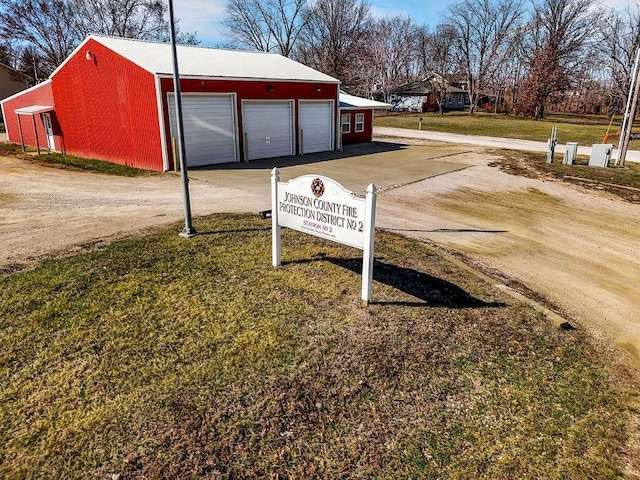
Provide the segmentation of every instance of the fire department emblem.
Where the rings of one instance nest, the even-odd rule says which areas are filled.
[[[324,184],[320,178],[317,178],[313,180],[311,185],[311,189],[315,197],[320,197],[324,194],[325,190]]]

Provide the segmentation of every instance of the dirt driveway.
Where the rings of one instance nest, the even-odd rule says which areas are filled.
[[[606,194],[551,180],[537,180],[509,175],[487,164],[493,159],[490,153],[478,151],[464,159],[474,167],[429,179],[389,191],[379,198],[377,226],[442,245],[462,253],[480,267],[495,270],[535,291],[550,301],[565,318],[586,327],[593,334],[623,348],[636,366],[640,366],[640,205],[624,202]]]
[[[546,297],[574,321],[626,349],[640,366],[640,333],[640,207],[566,184],[510,176],[486,164],[493,158],[483,147],[457,149],[424,143],[422,161],[425,171],[418,169],[412,180],[426,179],[383,191],[378,198],[377,226],[441,244],[462,252],[478,263],[497,270]],[[73,246],[92,245],[117,235],[143,230],[153,226],[183,220],[180,177],[168,174],[134,178],[115,177],[44,167],[14,159],[0,158],[0,272],[19,268],[46,254]],[[268,186],[269,167],[241,174],[237,171],[218,171],[209,179],[191,179],[190,190],[194,215],[222,212],[256,212],[269,207]],[[351,169],[350,175],[367,185],[371,167]],[[403,168],[393,158],[393,152],[387,152],[390,171]],[[319,174],[325,174],[328,163],[306,165]],[[245,180],[247,174],[263,179],[260,188]],[[441,155],[432,154],[439,148],[443,149]]]

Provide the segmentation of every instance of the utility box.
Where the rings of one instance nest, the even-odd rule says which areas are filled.
[[[613,150],[614,146],[613,144],[595,144],[592,146],[592,150],[589,162],[589,166],[607,167]]]
[[[576,158],[578,147],[578,142],[567,142],[565,145],[565,150],[562,163],[570,165],[574,164]]]

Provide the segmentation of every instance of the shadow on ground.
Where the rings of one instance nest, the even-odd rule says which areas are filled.
[[[498,302],[486,302],[474,297],[458,286],[450,282],[416,270],[387,263],[374,259],[373,280],[385,284],[420,300],[416,301],[399,300],[395,301],[375,301],[370,303],[377,305],[390,305],[424,307],[470,308],[506,307],[506,303]],[[321,257],[312,259],[292,262],[297,263],[316,261],[321,260],[329,262],[352,271],[358,274],[362,274],[362,258],[348,258]]]
[[[266,226],[264,227],[249,228],[237,229],[225,229],[221,230],[209,231],[198,232],[198,235],[202,236],[213,235],[225,235],[241,233],[246,233],[262,231],[271,231],[272,227],[270,226]]]
[[[257,160],[252,160],[249,162],[238,162],[198,167],[189,167],[190,171],[238,170],[258,170],[271,169],[275,167],[280,168],[310,164],[374,154],[401,150],[406,148],[406,145],[397,143],[377,142],[358,144],[344,146],[342,151],[334,151],[314,153],[301,156],[291,156]]]
[[[433,233],[509,233],[509,230],[488,230],[465,228],[449,228],[427,229],[413,229],[391,228],[384,228],[385,231],[402,232],[410,232]]]

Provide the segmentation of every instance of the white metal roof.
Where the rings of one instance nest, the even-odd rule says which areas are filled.
[[[339,97],[340,108],[370,108],[387,109],[392,107],[392,105],[385,103],[367,99],[348,94],[340,90]]]
[[[33,105],[31,106],[23,107],[15,110],[15,113],[18,114],[32,115],[47,112],[55,110],[53,106],[37,105]]]
[[[283,56],[271,53],[261,53],[237,51],[187,45],[177,45],[177,52],[180,77],[203,77],[245,79],[305,81],[328,83],[340,83],[336,79]],[[161,75],[173,75],[172,53],[170,44],[122,38],[90,35],[73,53],[86,49],[85,44],[92,39],[126,58],[151,73]],[[65,61],[56,71],[64,65]]]

